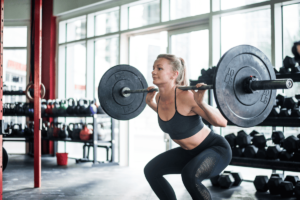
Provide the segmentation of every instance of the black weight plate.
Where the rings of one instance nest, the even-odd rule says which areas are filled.
[[[8,163],[8,154],[6,150],[4,149],[6,148],[2,148],[2,152],[3,150],[2,155],[2,163],[3,161],[2,166],[2,170],[3,172],[6,168]]]
[[[110,116],[115,119],[122,120],[128,120],[133,118],[139,115],[144,109],[146,105],[145,98],[147,93],[134,93],[127,97],[122,96],[120,91],[125,87],[132,89],[130,90],[144,89],[148,87],[147,83],[144,77],[139,70],[129,65],[118,65],[109,69],[102,77],[99,84],[98,91],[98,95],[100,103],[104,111]]]
[[[255,76],[260,80],[272,80],[276,79],[273,67],[267,56],[258,49],[249,45],[240,45],[229,50],[224,54],[218,63],[214,81],[214,92],[215,100],[221,112],[225,118],[240,127],[251,127],[260,123],[266,119],[272,109],[274,101],[276,97],[276,90],[261,90],[251,94],[245,93],[242,89],[242,82],[246,77]]]

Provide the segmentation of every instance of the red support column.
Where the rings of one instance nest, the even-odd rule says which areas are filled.
[[[0,13],[1,19],[0,23],[1,31],[0,35],[1,35],[0,41],[1,39],[0,50],[1,53],[0,58],[1,67],[0,70],[0,77],[1,75],[0,82],[0,97],[1,101],[0,102],[0,120],[3,120],[3,100],[2,102],[3,96],[3,34],[4,16],[4,0],[0,0],[1,2],[1,6]],[[3,169],[2,162],[2,153],[3,139],[1,133],[0,135],[0,167],[1,165],[0,172],[0,200],[2,200],[3,196],[3,180],[2,167]],[[3,131],[1,130],[0,130],[1,132]]]
[[[41,187],[41,133],[40,129],[41,111],[41,98],[40,94],[41,88],[41,57],[40,59],[41,53],[41,18],[42,0],[33,0],[32,4],[33,3],[35,3],[34,16],[34,187]]]
[[[56,46],[56,17],[53,16],[53,0],[46,0],[48,1],[43,1],[43,11],[42,22],[43,26],[42,35],[42,82],[46,88],[46,92],[45,99],[55,99],[55,68]],[[53,154],[54,150],[53,147],[53,141],[49,141],[49,154]],[[43,141],[46,142],[42,144],[47,144],[47,141]],[[50,117],[49,121],[53,119],[51,118]]]

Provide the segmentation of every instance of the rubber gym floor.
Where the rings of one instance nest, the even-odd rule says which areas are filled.
[[[55,157],[42,157],[42,188],[33,188],[33,158],[26,155],[10,155],[8,165],[3,174],[3,199],[8,200],[33,200],[37,199],[48,200],[52,199],[63,200],[126,200],[156,200],[158,199],[151,189],[143,174],[143,167],[122,167],[117,165],[111,166],[106,166],[92,167],[92,163],[76,164],[74,159],[68,159],[68,166],[57,166]],[[202,182],[207,186],[211,193],[214,200],[229,199],[235,199],[250,200],[255,199],[268,200],[285,199],[278,196],[272,196],[267,193],[256,193],[253,183],[247,182],[243,182],[240,186],[226,190],[212,187],[209,179]],[[192,200],[183,184],[180,175],[167,175],[166,178],[174,188],[178,200]]]

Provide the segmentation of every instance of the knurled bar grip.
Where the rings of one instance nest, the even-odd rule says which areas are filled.
[[[158,91],[158,89],[156,88],[154,88],[148,91],[147,89],[132,90],[128,89],[130,90],[124,90],[123,92],[124,94],[135,93],[142,93],[149,92]]]
[[[195,86],[188,86],[178,87],[179,89],[184,90],[202,90],[213,89],[213,85],[204,85],[198,88]]]
[[[293,87],[293,80],[291,79],[276,79],[278,80],[273,80],[263,81],[265,80],[259,81],[252,81],[250,86],[252,90],[260,90],[277,89],[288,89]]]

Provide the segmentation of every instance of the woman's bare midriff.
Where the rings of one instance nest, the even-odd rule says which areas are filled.
[[[209,127],[205,126],[199,131],[199,132],[192,136],[187,138],[178,140],[174,139],[172,140],[179,145],[184,149],[187,150],[191,150],[193,149],[203,142],[206,137],[207,137],[211,130]]]

